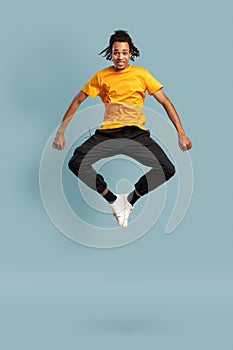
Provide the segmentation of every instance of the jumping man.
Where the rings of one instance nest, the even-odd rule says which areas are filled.
[[[174,166],[160,146],[150,136],[150,132],[145,127],[146,118],[142,112],[146,92],[157,100],[164,108],[178,134],[178,142],[182,152],[191,149],[192,145],[182,126],[179,116],[174,106],[163,90],[163,85],[145,68],[130,64],[130,60],[134,61],[140,54],[128,33],[122,30],[117,30],[110,38],[108,47],[99,53],[108,60],[113,61],[113,65],[96,72],[85,84],[74,98],[64,116],[53,143],[53,147],[59,150],[63,150],[65,146],[64,132],[68,124],[81,104],[89,96],[93,98],[99,96],[105,105],[105,109],[103,121],[99,129],[80,146],[75,149],[72,157],[69,162],[69,169],[88,186],[103,196],[108,202],[113,213],[121,227],[127,227],[129,216],[137,200],[170,179],[175,173]],[[113,156],[119,154],[123,154],[131,157],[143,164],[152,168],[138,180],[132,192],[128,194],[115,194],[108,187],[103,176],[95,171],[92,165],[102,158]]]

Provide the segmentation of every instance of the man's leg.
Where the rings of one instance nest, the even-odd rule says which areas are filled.
[[[135,189],[128,197],[129,202],[133,205],[140,197],[155,189],[171,178],[175,174],[175,170],[174,166],[169,159],[158,143],[153,140],[150,136],[150,131],[136,130],[134,134],[130,133],[128,145],[124,153],[125,154],[133,158],[142,164],[151,168],[146,174],[141,177],[135,185]],[[131,143],[131,140],[136,141]]]
[[[162,149],[153,139],[151,145],[144,146],[152,153],[152,157],[142,157],[141,159],[137,156],[138,161],[139,161],[143,164],[152,168],[146,174],[141,177],[135,185],[135,190],[142,196],[164,184],[167,181],[175,174],[175,168],[165,153]]]
[[[125,219],[125,208],[127,207],[131,210],[132,206],[128,202],[124,195],[116,195],[111,192],[108,188],[106,183],[102,175],[98,174],[95,170],[92,165],[102,158],[104,158],[119,154],[121,143],[119,139],[111,139],[111,135],[108,131],[108,136],[106,137],[104,132],[99,132],[90,138],[79,147],[75,149],[74,153],[69,163],[69,167],[72,172],[81,180],[88,186],[102,195],[109,203],[110,207],[120,226],[127,226],[128,222]]]
[[[111,204],[117,199],[117,196],[114,194],[106,187],[104,191],[101,193],[104,198]]]
[[[80,146],[76,148],[71,159],[68,164],[70,170],[82,181],[89,187],[94,190],[101,194],[110,202],[117,198],[112,193],[107,189],[107,185],[102,175],[98,174],[95,170],[92,165],[101,159],[107,156],[108,151],[100,146],[106,139],[103,135],[95,134],[87,140]]]

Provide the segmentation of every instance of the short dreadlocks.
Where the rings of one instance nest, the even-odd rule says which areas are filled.
[[[112,45],[113,47],[114,42],[128,42],[130,51],[132,54],[130,59],[134,62],[135,58],[140,56],[140,54],[139,50],[135,47],[131,38],[127,32],[123,30],[118,30],[114,32],[114,33],[110,38],[109,42],[109,46],[100,52],[99,55],[101,55],[107,59],[105,60],[112,60],[111,54],[112,50]]]

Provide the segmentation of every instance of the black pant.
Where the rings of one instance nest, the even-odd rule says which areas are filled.
[[[135,126],[126,126],[119,128],[105,130],[97,129],[94,135],[92,136],[80,146],[76,148],[69,162],[69,167],[72,172],[91,188],[101,194],[106,189],[107,185],[102,175],[98,174],[92,166],[94,163],[103,158],[121,154],[126,155],[136,160],[142,164],[152,168],[146,174],[141,177],[135,185],[135,188],[141,196],[156,188],[169,179],[175,174],[175,168],[159,145],[150,137],[150,132],[141,129]]]

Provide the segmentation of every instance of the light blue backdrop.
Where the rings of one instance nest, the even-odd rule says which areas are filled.
[[[230,1],[145,1],[141,3],[126,1],[109,2],[102,0],[91,3],[74,1],[26,1],[1,3],[1,63],[0,67],[1,111],[1,197],[0,292],[0,316],[1,328],[0,345],[2,349],[112,349],[141,348],[180,349],[230,349],[233,345],[231,333],[233,318],[232,243],[232,145],[231,141],[232,129],[231,103],[232,83],[232,9]],[[165,235],[164,230],[170,208],[169,200],[161,218],[154,228],[141,239],[122,248],[105,250],[84,247],[69,240],[56,229],[49,219],[42,204],[39,189],[39,164],[43,149],[50,135],[58,125],[70,101],[83,84],[96,70],[106,66],[106,61],[96,54],[107,45],[108,39],[114,30],[120,28],[128,30],[142,54],[136,63],[147,67],[164,85],[165,91],[174,103],[181,116],[184,126],[194,145],[191,154],[194,170],[194,190],[191,205],[182,223],[171,236]],[[154,101],[146,98],[146,106],[155,108],[159,113],[165,113]],[[90,99],[83,107],[98,103]],[[172,194],[176,182],[167,186]]]

